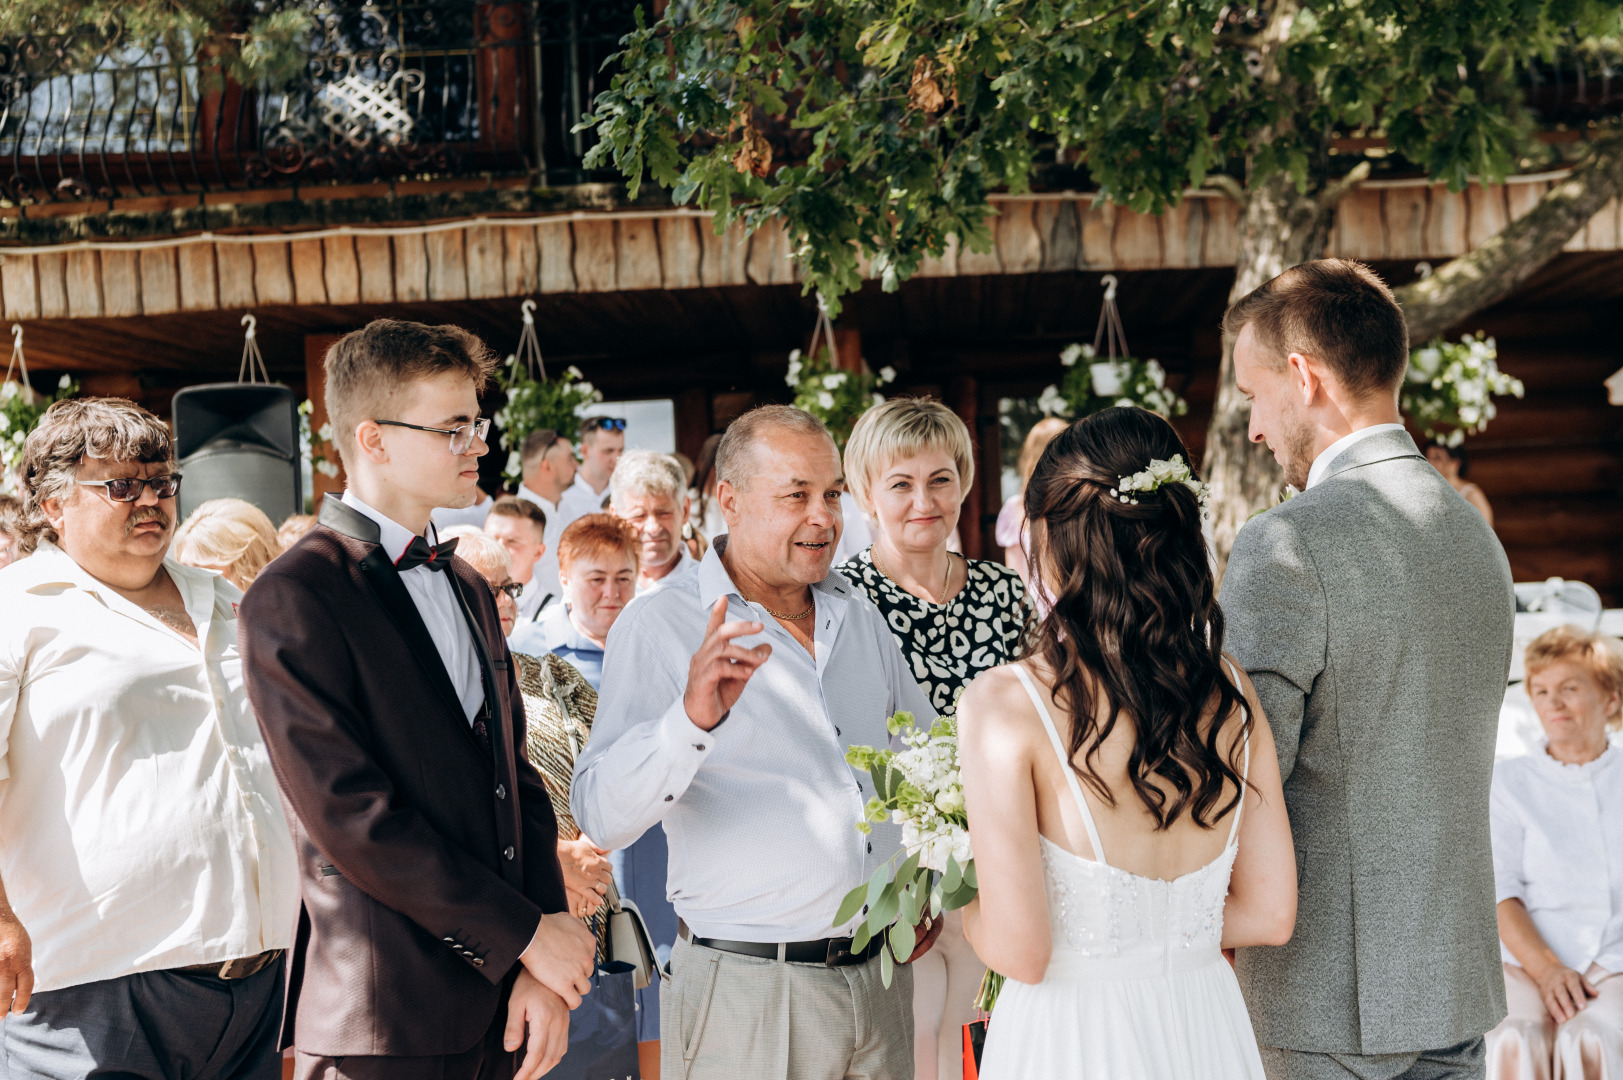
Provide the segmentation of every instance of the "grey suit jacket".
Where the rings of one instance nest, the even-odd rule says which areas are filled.
[[[1298,861],[1299,909],[1294,936],[1285,947],[1241,949],[1236,970],[1262,1044],[1321,1053],[1378,1054],[1440,1049],[1482,1035],[1505,1015],[1489,831],[1489,796],[1498,718],[1511,656],[1514,603],[1508,562],[1492,530],[1427,462],[1405,431],[1368,436],[1337,455],[1321,483],[1246,523],[1237,536],[1221,591],[1230,649],[1252,677],[1276,740]]]

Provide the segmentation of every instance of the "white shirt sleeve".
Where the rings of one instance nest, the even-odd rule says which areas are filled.
[[[722,734],[720,728],[706,733],[687,717],[683,700],[686,684],[686,653],[676,671],[677,651],[669,640],[681,632],[656,609],[648,609],[648,598],[640,611],[630,610],[614,625],[605,655],[599,703],[589,742],[576,762],[571,789],[571,811],[584,834],[606,849],[622,849],[663,818],[670,805],[680,798]]]
[[[1523,847],[1525,840],[1525,827],[1509,790],[1513,783],[1504,764],[1495,770],[1490,799],[1490,824],[1495,883],[1495,903],[1514,898],[1526,901],[1526,886],[1523,865]]]
[[[20,699],[20,687],[22,675],[20,659],[12,653],[12,642],[0,646],[0,782],[10,778],[9,755],[9,737],[15,718]]]

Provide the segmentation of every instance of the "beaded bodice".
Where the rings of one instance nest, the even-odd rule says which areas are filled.
[[[1077,856],[1044,838],[1040,839],[1054,950],[1072,952],[1088,958],[1140,958],[1152,963],[1172,952],[1213,950],[1219,946],[1224,906],[1237,847],[1232,841],[1213,862],[1171,881],[1138,876],[1101,862]]]

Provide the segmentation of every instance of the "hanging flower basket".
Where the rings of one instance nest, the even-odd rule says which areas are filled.
[[[1464,336],[1456,343],[1439,339],[1412,351],[1400,398],[1401,410],[1412,418],[1428,439],[1439,441],[1450,447],[1458,446],[1467,435],[1479,434],[1497,413],[1494,396],[1524,397],[1525,388],[1520,380],[1498,370],[1496,340],[1481,334]]]
[[[504,471],[504,479],[515,485],[523,479],[520,452],[524,441],[531,432],[549,428],[570,441],[577,441],[581,418],[586,407],[602,399],[602,394],[586,381],[578,368],[570,366],[556,379],[547,378],[534,327],[534,300],[525,300],[522,305],[523,325],[518,350],[507,358],[508,375],[504,385],[508,402],[493,416],[500,433],[500,446],[509,453]]]
[[[77,394],[81,387],[67,374],[60,376],[56,390],[49,394],[40,394],[31,387],[22,348],[22,326],[13,324],[14,348],[4,381],[0,383],[0,471],[0,490],[10,491],[15,484],[16,470],[21,461],[26,439],[52,404]],[[18,373],[18,379],[11,378],[14,370]]]
[[[883,367],[877,375],[866,372],[852,372],[839,368],[831,321],[820,299],[818,320],[810,346],[804,356],[799,349],[791,351],[785,382],[795,391],[794,405],[817,417],[828,429],[842,452],[857,419],[870,408],[883,402],[884,396],[877,389],[894,381],[896,374],[892,367]]]
[[[1047,386],[1037,401],[1043,414],[1078,419],[1114,406],[1138,406],[1168,418],[1186,414],[1187,402],[1165,386],[1166,372],[1156,359],[1139,359],[1129,354],[1116,303],[1117,281],[1113,274],[1104,276],[1105,297],[1094,344],[1071,344],[1060,353],[1061,364],[1067,369],[1059,384]],[[1107,356],[1099,358],[1101,343],[1107,348]]]

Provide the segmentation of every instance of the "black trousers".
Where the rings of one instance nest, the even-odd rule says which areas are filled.
[[[322,1057],[295,1050],[295,1080],[511,1080],[523,1056],[502,1048],[508,1009],[505,1004],[498,1010],[490,1028],[483,1039],[471,1049],[459,1054],[421,1057],[351,1056],[345,1057]]]
[[[0,1027],[0,1075],[13,1080],[195,1080],[281,1080],[281,1057],[279,1046],[284,960],[280,960],[247,979],[224,980],[212,975],[157,971],[37,993],[24,1013],[8,1016]]]

